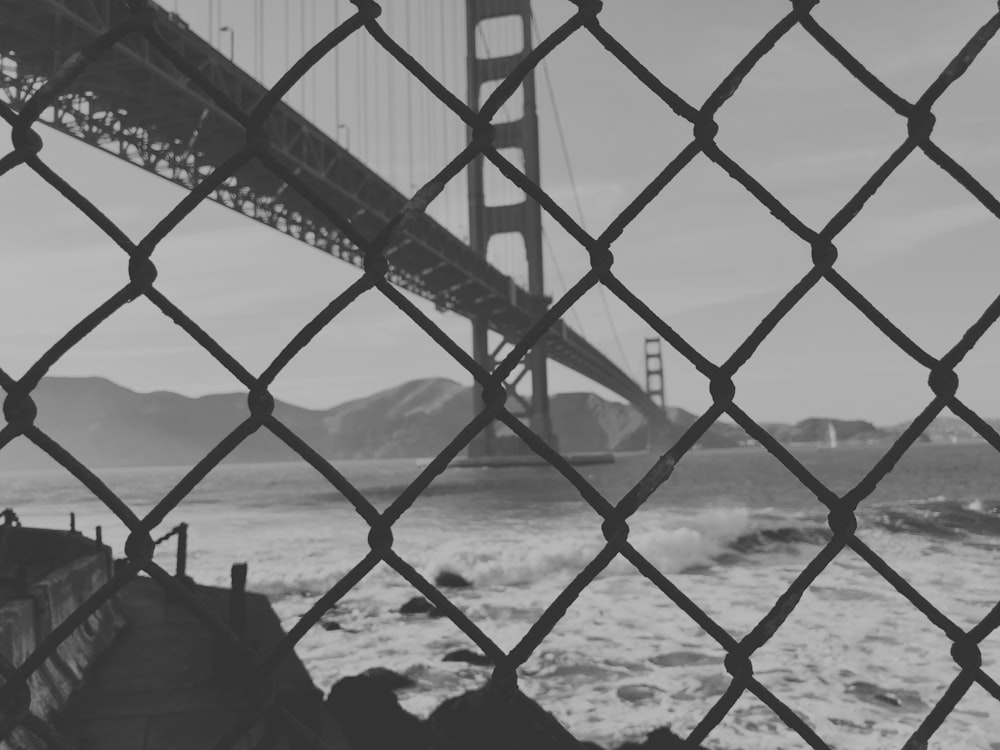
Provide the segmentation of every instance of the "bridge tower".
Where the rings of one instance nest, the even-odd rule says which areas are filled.
[[[467,36],[467,100],[473,110],[478,111],[483,102],[483,85],[504,79],[532,49],[530,0],[466,0]],[[549,301],[544,295],[541,214],[540,206],[527,196],[521,203],[496,206],[486,206],[484,192],[484,158],[480,155],[469,166],[470,248],[485,255],[491,236],[508,233],[521,234],[526,252],[528,275],[528,291],[538,302],[539,315],[548,305]],[[523,80],[523,113],[520,119],[496,123],[496,147],[521,149],[526,176],[537,184],[540,180],[538,128],[534,72]],[[551,445],[556,446],[550,415],[547,375],[547,355],[544,343],[539,343],[527,355],[522,372],[514,378],[514,386],[526,373],[531,375],[531,397],[527,400],[517,396],[517,400],[524,406],[529,426]],[[477,55],[477,36],[483,35],[482,22],[499,18],[513,18],[519,21],[523,43],[520,51],[509,55],[481,57]],[[499,351],[490,352],[488,344],[488,315],[473,318],[473,358],[490,372],[494,369]],[[471,443],[469,451],[472,456],[494,455],[501,451],[492,423]],[[475,396],[475,408],[482,406],[478,391]],[[484,43],[484,54],[491,55]]]
[[[645,391],[650,398],[662,410],[659,418],[647,419],[647,449],[663,448],[666,444],[668,438],[664,374],[661,341],[660,337],[646,337],[644,343],[645,367]]]
[[[666,409],[661,342],[659,337],[647,338],[645,340],[645,391],[662,410]]]

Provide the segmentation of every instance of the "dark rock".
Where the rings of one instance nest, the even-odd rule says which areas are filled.
[[[676,651],[663,654],[659,654],[650,658],[650,662],[658,666],[665,667],[691,666],[716,663],[721,663],[722,659],[716,656],[702,654],[697,652],[685,651]]]
[[[381,682],[381,678],[373,678],[360,675],[342,679],[332,686],[325,705],[340,727],[353,750],[441,750],[444,746],[433,741],[431,733],[422,721],[401,708],[394,693]]]
[[[456,748],[482,750],[522,750],[537,748],[547,750],[580,750],[580,745],[554,717],[518,691],[503,693],[494,688],[486,687],[446,700],[429,716],[428,723],[436,734]]]
[[[472,583],[460,575],[451,571],[446,570],[439,573],[435,579],[435,585],[448,588],[464,588],[471,587]]]
[[[656,699],[657,695],[663,691],[654,686],[642,684],[620,686],[616,692],[619,699],[625,702],[636,704],[649,702]]]
[[[324,619],[320,621],[320,625],[324,630],[329,631],[334,631],[341,630],[342,626],[334,620],[330,619]]]
[[[375,667],[365,671],[359,676],[364,678],[375,684],[388,689],[394,691],[415,687],[417,683],[409,677],[395,672],[389,669],[381,667]]]
[[[924,710],[924,703],[919,694],[915,691],[907,689],[899,689],[891,690],[868,682],[858,681],[848,685],[846,690],[865,702],[906,711]]]
[[[627,742],[617,750],[703,750],[702,746],[691,743],[675,735],[669,727],[661,727],[650,732],[642,743]]]
[[[479,666],[493,666],[493,662],[487,657],[481,653],[465,649],[458,649],[447,654],[442,661],[451,662],[465,662],[472,665]]]
[[[422,596],[416,596],[407,601],[398,611],[400,614],[426,614],[432,617],[438,617],[443,616],[435,606]]]

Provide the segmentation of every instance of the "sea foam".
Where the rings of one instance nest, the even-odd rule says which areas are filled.
[[[485,539],[479,536],[474,543],[460,540],[443,545],[434,551],[424,563],[423,572],[432,578],[445,571],[459,574],[479,586],[529,584],[578,573],[599,554],[604,545],[598,531],[578,528],[544,537],[534,533],[527,539],[511,534]],[[674,573],[711,564],[713,560],[727,550],[727,545],[747,531],[750,522],[748,510],[741,508],[710,510],[688,516],[652,515],[634,522],[628,541],[663,573]],[[604,571],[603,575],[625,575],[638,572],[631,563],[619,556]]]

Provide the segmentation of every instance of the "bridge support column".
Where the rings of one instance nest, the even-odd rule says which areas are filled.
[[[645,339],[645,391],[661,409],[665,410],[665,399],[661,342],[659,337]]]
[[[466,0],[467,18],[467,100],[472,110],[479,111],[484,85],[504,79],[532,49],[530,0]],[[518,204],[494,206],[486,205],[484,192],[483,157],[478,157],[469,166],[470,246],[485,256],[491,236],[514,232],[522,236],[527,256],[528,290],[536,301],[539,315],[547,308],[549,301],[544,295],[541,213],[539,205],[529,198]],[[504,121],[494,120],[497,148],[522,150],[525,175],[536,183],[540,182],[538,130],[534,76],[533,71],[522,81],[523,113],[520,119]],[[544,343],[539,343],[528,353],[526,363],[530,371],[532,391],[527,415],[530,428],[551,445],[558,447],[551,423],[547,375],[547,353]],[[519,21],[523,43],[520,52],[500,56],[478,57],[477,38],[487,40],[481,46],[484,54],[489,55],[489,41],[481,23],[496,18],[511,18]],[[477,363],[491,372],[495,365],[486,342],[490,321],[487,313],[473,320],[473,355]],[[518,443],[498,440],[492,424],[470,446],[470,455],[480,456],[513,451]],[[482,408],[481,394],[476,392],[474,409]]]
[[[661,418],[648,418],[647,449],[664,447],[667,441],[667,430],[668,424],[666,414],[665,389],[661,342],[659,337],[646,338],[644,342],[645,366],[645,391],[655,405],[659,407],[662,413]]]

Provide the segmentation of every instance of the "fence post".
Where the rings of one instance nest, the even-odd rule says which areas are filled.
[[[231,587],[229,605],[229,625],[241,640],[245,635],[246,627],[246,595],[247,563],[237,563],[232,565],[231,572]]]
[[[187,523],[181,523],[178,527],[177,553],[176,566],[176,578],[183,581],[186,577],[187,538]]]

